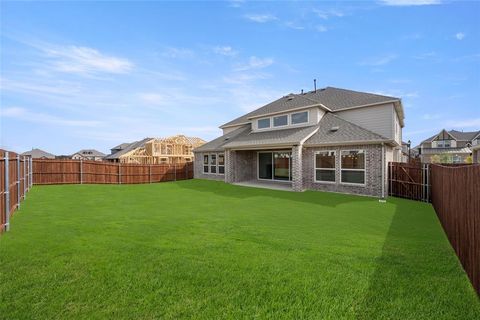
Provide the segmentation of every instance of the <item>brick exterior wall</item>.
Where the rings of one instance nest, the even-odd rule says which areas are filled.
[[[329,147],[307,148],[303,148],[303,185],[305,189],[317,190],[344,193],[365,195],[381,197],[382,191],[382,149],[381,145],[359,145],[357,146]],[[341,179],[340,164],[341,160],[340,155],[340,150],[354,150],[357,149],[363,149],[366,153],[366,180],[365,186],[346,185],[340,183]],[[315,152],[323,150],[336,150],[336,170],[335,174],[336,178],[336,183],[322,183],[314,181],[315,174],[314,167],[314,158]]]
[[[228,169],[229,173],[229,182],[236,182],[249,181],[257,179],[257,151],[229,151],[230,156],[231,160],[230,160]]]
[[[216,180],[225,181],[225,175],[215,174],[204,174],[203,171],[203,167],[204,155],[210,153],[206,152],[207,153],[199,152],[195,152],[194,163],[194,178],[197,179],[205,179]],[[227,170],[227,167],[225,163],[225,170]]]

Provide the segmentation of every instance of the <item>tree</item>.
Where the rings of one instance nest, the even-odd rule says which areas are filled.
[[[445,153],[440,155],[440,162],[443,163],[452,163],[452,156],[448,154]]]
[[[474,163],[473,162],[473,159],[471,155],[470,154],[467,158],[466,156],[465,163],[470,164]]]
[[[441,160],[439,155],[435,155],[431,156],[430,161],[431,159],[431,163],[440,163]]]

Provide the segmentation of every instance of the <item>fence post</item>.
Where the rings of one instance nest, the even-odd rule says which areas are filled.
[[[21,187],[21,177],[20,160],[20,155],[17,154],[17,158],[16,156],[17,162],[17,183],[16,181],[17,187],[17,208],[21,207],[20,206],[20,202],[21,192],[20,193]]]
[[[118,184],[121,184],[121,164],[119,161],[118,170]]]
[[[27,191],[26,186],[27,168],[27,165],[25,160],[26,158],[27,157],[23,156],[23,183],[23,197],[25,200]]]
[[[174,181],[178,180],[176,178],[176,163],[174,163]]]
[[[80,159],[80,164],[79,162],[80,168],[80,184],[83,184],[83,170],[82,159]]]
[[[29,167],[30,171],[29,180],[29,190],[33,185],[33,159],[34,158],[30,157],[30,162]]]
[[[151,164],[149,164],[149,183],[152,183],[151,178]]]
[[[5,203],[5,231],[9,231],[10,210],[10,200],[9,193],[10,195],[9,188],[9,152],[7,151],[6,150],[4,159],[5,163],[5,172],[4,177],[5,181],[5,191],[4,193],[6,198]]]

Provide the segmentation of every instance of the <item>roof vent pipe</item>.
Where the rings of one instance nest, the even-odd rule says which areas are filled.
[[[301,89],[301,93],[303,96],[304,91],[305,90]]]
[[[314,79],[314,91],[316,94],[316,79]]]

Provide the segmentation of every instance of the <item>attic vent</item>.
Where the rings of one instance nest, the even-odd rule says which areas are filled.
[[[294,96],[288,96],[287,99],[289,101],[293,100],[294,98]]]
[[[331,127],[330,131],[334,132],[337,131],[338,131],[339,127],[340,126],[335,126]]]

